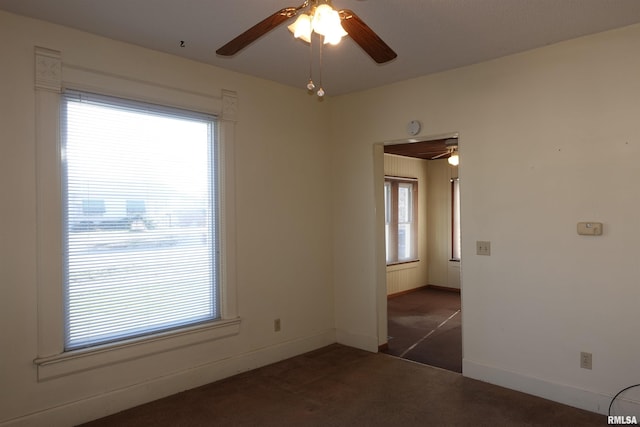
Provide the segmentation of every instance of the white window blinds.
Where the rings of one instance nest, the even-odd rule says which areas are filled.
[[[219,247],[218,243],[217,160],[214,116],[90,94],[68,91],[63,96],[62,147],[64,214],[65,349],[69,350],[116,341],[203,322],[219,318],[218,301]]]

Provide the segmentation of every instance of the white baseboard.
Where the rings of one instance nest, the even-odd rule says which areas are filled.
[[[478,363],[465,359],[463,363],[463,375],[467,377],[529,394],[581,409],[601,414],[606,415],[612,396],[546,380]]]
[[[320,334],[275,345],[226,359],[213,362],[120,389],[115,390],[44,410],[0,423],[0,427],[29,427],[36,426],[59,427],[76,425],[112,414],[186,390],[190,389],[273,363],[329,345],[336,342],[335,331],[332,329]]]
[[[363,335],[355,334],[339,329],[336,329],[336,341],[341,344],[352,347],[376,353],[378,352],[378,341],[377,337],[373,336],[367,336]]]

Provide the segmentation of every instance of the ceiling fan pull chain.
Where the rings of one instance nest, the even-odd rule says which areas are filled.
[[[324,36],[320,36],[319,60],[319,88],[317,92],[317,96],[321,98],[325,95],[325,92],[322,86],[322,76],[323,58],[323,54]]]
[[[309,45],[310,46],[309,53],[310,51],[309,60],[309,79],[306,87],[307,87],[308,91],[312,92],[315,88],[315,84],[313,83],[312,76],[313,53],[313,44],[311,39]]]

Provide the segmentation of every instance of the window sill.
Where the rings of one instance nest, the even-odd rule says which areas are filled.
[[[414,260],[401,261],[388,263],[387,266],[388,267],[399,265],[409,264],[421,262],[420,261],[419,259],[412,259]]]
[[[405,269],[417,268],[420,261],[421,260],[412,260],[410,261],[397,262],[391,263],[386,265],[387,269],[387,271],[393,271]]]
[[[118,343],[71,351],[52,356],[40,358],[34,360],[38,370],[38,381],[43,381],[104,366],[112,365],[126,361],[204,342],[223,338],[238,334],[241,321],[239,317],[234,319],[222,320],[210,323],[125,341]]]

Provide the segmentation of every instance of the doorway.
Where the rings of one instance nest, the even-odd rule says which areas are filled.
[[[388,331],[388,338],[387,347],[384,352],[398,357],[460,373],[462,372],[461,298],[459,292],[431,287],[423,287],[404,294],[389,297],[387,307]]]
[[[396,179],[415,179],[417,183],[415,202],[417,237],[413,243],[417,250],[416,256],[407,262],[398,262],[389,256],[391,246],[404,241],[405,236],[398,238],[393,235],[398,223],[393,218],[394,206],[390,206],[385,194],[385,250],[387,255],[385,266],[386,296],[386,342],[382,347],[384,352],[407,359],[457,372],[462,372],[462,352],[460,280],[459,184],[457,166],[451,166],[447,160],[451,155],[457,155],[458,135],[454,137],[435,138],[414,142],[398,142],[384,145],[384,169],[385,181]]]

